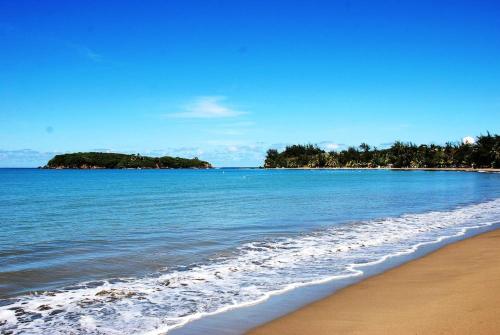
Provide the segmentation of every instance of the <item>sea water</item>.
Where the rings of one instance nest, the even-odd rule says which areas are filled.
[[[396,255],[411,254],[421,245],[434,243],[463,234],[473,228],[486,228],[500,223],[500,174],[459,172],[364,170],[268,170],[246,169],[182,170],[66,170],[0,169],[0,332],[17,334],[161,334],[202,316],[264,301],[272,295],[306,285],[360,276],[365,266],[382,263]]]

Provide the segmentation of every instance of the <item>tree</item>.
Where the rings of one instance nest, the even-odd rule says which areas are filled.
[[[390,166],[404,168],[428,168],[461,167],[496,168],[500,167],[500,135],[491,135],[488,131],[487,134],[478,136],[476,143],[454,143],[448,142],[443,146],[432,144],[428,145],[424,144],[418,146],[410,142],[396,141],[390,148],[378,150],[375,146],[373,150],[367,143],[362,143],[357,147],[351,147],[338,152],[332,151],[327,153],[315,145],[310,144],[304,145],[294,145],[288,146],[281,152],[275,149],[268,149],[265,162],[265,167],[359,167]]]

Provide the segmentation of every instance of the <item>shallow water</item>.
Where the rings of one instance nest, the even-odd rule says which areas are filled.
[[[168,330],[198,316],[264,300],[271,294],[313,282],[360,275],[359,266],[383,261],[389,255],[412,252],[417,245],[456,235],[471,227],[491,225],[500,221],[500,174],[454,172],[329,170],[256,170],[234,169],[210,170],[134,170],[90,171],[11,169],[0,169],[0,330],[10,330],[16,333],[110,333],[156,333]]]

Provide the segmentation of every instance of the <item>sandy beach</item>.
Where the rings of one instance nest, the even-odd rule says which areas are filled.
[[[426,256],[341,290],[326,298],[306,306],[290,314],[250,331],[250,335],[293,334],[422,334],[500,334],[500,229],[498,229],[445,247]]]

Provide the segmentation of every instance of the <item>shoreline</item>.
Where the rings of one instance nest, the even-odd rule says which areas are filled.
[[[262,168],[268,170],[383,170],[406,171],[448,171],[469,172],[492,173],[499,173],[500,169],[496,168],[404,168],[382,167],[324,167],[320,168],[302,167],[295,168]]]
[[[308,167],[288,168],[274,168],[252,167],[222,167],[200,168],[110,168],[55,168],[33,167],[0,167],[0,169],[5,169],[48,170],[112,170],[187,170],[242,170],[246,169],[251,170],[334,170],[364,170],[371,171],[369,170],[380,171],[384,170],[391,171],[436,171],[465,172],[488,173],[500,173],[500,169],[496,168],[401,168],[379,167],[332,167],[312,168]]]
[[[498,279],[500,275],[500,228],[446,246],[423,257],[419,258],[340,290],[321,300],[314,302],[288,314],[250,330],[247,334],[254,335],[281,334],[445,334],[495,334],[500,328],[500,286]]]

